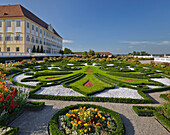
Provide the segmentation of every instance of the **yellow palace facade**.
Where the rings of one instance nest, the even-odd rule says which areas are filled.
[[[28,53],[32,52],[34,45],[36,49],[37,49],[39,45],[39,48],[43,47],[43,52],[48,53],[57,54],[62,48],[62,42],[63,38],[57,33],[53,27],[42,20],[28,10],[23,7],[24,6],[18,5],[2,5],[4,6],[0,6],[0,52],[19,52]]]

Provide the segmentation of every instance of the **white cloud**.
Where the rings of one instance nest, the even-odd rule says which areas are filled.
[[[71,40],[63,40],[63,43],[73,43],[73,41]]]
[[[121,43],[125,43],[133,45],[143,44],[147,44],[160,45],[165,45],[170,44],[170,41],[163,41],[159,42],[149,41],[121,41]]]

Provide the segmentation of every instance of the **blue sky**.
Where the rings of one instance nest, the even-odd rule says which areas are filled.
[[[127,53],[134,51],[146,51],[149,53],[170,53],[170,0],[0,0],[0,5],[9,4],[21,4],[46,22],[52,25],[56,30],[64,39],[64,47],[68,47],[74,51],[87,51],[90,49],[97,51],[108,51],[114,54],[118,54]]]

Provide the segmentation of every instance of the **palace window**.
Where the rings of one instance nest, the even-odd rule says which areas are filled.
[[[18,52],[19,51],[19,47],[16,47],[16,51]]]
[[[6,41],[11,41],[12,40],[11,35],[7,35],[5,38]]]
[[[40,29],[40,34],[42,34],[42,29]]]
[[[2,35],[0,35],[0,41],[2,41]]]
[[[2,27],[2,21],[0,21],[0,27]]]
[[[7,52],[10,52],[10,47],[7,47]]]
[[[16,41],[21,40],[20,34],[16,34],[15,39]]]
[[[36,32],[38,32],[38,27],[36,27]]]
[[[34,30],[34,25],[32,25],[32,30]]]
[[[42,44],[42,40],[40,38],[40,44]]]
[[[38,38],[36,38],[36,42],[38,45]]]
[[[1,53],[1,49],[0,47],[0,51]]]
[[[30,41],[30,36],[28,35],[27,34],[26,41]]]
[[[27,27],[29,30],[30,25],[28,21],[27,23]]]
[[[11,21],[7,21],[6,25],[8,26],[6,27],[11,27]]]
[[[32,37],[31,40],[32,43],[34,43],[34,37]]]
[[[16,27],[20,27],[21,26],[21,22],[20,21],[16,21]]]

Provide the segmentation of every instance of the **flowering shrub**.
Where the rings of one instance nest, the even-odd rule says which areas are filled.
[[[76,134],[74,135],[87,134],[91,135],[100,134],[107,134],[111,133],[116,130],[116,125],[114,120],[111,116],[104,113],[96,108],[90,108],[86,109],[86,107],[82,107],[78,109],[71,110],[65,115],[63,115],[59,116],[59,129],[66,134]]]
[[[23,87],[23,89],[16,89],[8,87],[7,82],[6,84],[5,78],[6,74],[1,74],[1,71],[0,74],[0,125],[1,123],[5,124],[8,120],[8,117],[12,114],[13,114],[18,111],[19,111],[21,107],[25,104],[27,97],[28,99],[28,94],[27,89],[26,91]]]

